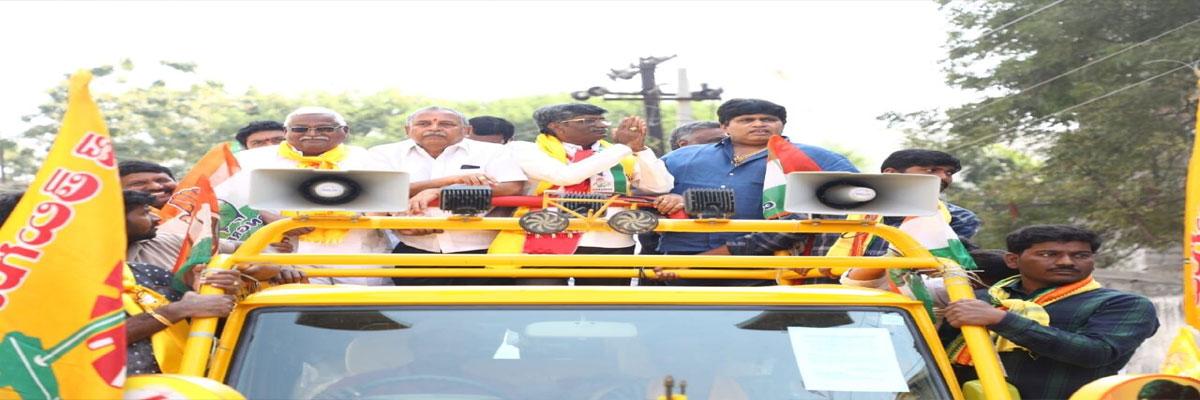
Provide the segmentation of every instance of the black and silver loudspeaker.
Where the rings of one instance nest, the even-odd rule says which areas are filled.
[[[254,208],[263,210],[324,211],[382,212],[405,211],[408,207],[409,178],[407,173],[392,171],[349,171],[290,169],[259,169],[251,171],[249,205]]]
[[[794,172],[788,174],[784,209],[789,212],[839,215],[856,214],[873,214],[885,216],[929,216],[937,213],[940,181],[936,176],[913,174],[875,174],[828,172]]]

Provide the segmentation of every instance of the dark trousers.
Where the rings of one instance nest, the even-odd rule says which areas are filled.
[[[398,286],[448,285],[513,285],[513,279],[509,278],[392,278],[394,284]],[[454,253],[439,253],[427,251],[417,248],[412,247],[400,242],[391,252],[395,254],[486,254],[488,250],[484,249]],[[400,269],[405,267],[396,266]]]

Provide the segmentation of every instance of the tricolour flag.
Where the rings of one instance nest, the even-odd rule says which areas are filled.
[[[196,187],[201,178],[207,179],[210,187],[216,187],[240,170],[239,164],[228,142],[224,142],[215,146],[206,153],[178,183],[176,193]],[[182,213],[191,212],[169,203],[159,214],[164,224]]]
[[[177,233],[182,236],[180,252],[171,270],[175,277],[174,283],[179,291],[186,291],[184,278],[196,264],[207,264],[216,253],[218,241],[216,233],[216,227],[219,209],[219,204],[207,175],[199,175],[190,187],[179,186],[164,208],[178,211],[173,219],[161,223],[160,231]]]
[[[41,168],[18,205],[0,229],[0,331],[4,331],[0,351],[0,398],[50,399],[89,399],[120,398],[124,379],[125,355],[124,314],[121,308],[122,275],[125,251],[125,224],[123,199],[110,138],[98,108],[87,90],[92,74],[81,70],[70,78],[69,100],[62,125]]]
[[[978,268],[969,252],[958,236],[949,225],[950,215],[943,202],[939,202],[939,213],[931,216],[907,217],[898,228],[906,233],[931,252],[934,256],[953,260],[965,269],[972,270]]]
[[[784,203],[786,192],[786,174],[794,172],[822,171],[821,167],[803,151],[790,142],[787,138],[780,135],[773,135],[769,140],[767,147],[768,155],[763,185],[763,195],[762,199],[763,215],[765,219],[776,219],[788,214],[784,209]]]

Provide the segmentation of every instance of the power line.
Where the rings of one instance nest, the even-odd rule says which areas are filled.
[[[977,144],[996,137],[1015,132],[1027,127],[1043,122],[1048,119],[1055,116],[1112,96],[1134,87],[1139,86],[1177,71],[1186,68],[1193,68],[1189,65],[1183,65],[1178,67],[1129,85],[1117,89],[1075,105],[1054,112],[1031,122],[1017,126],[1013,128],[993,134],[984,136],[972,141],[949,148],[947,151],[952,151]],[[1192,63],[1200,62],[1200,60],[1197,60]]]
[[[979,113],[991,106],[1020,95],[1026,92],[1037,88],[1077,72],[1095,64],[1102,62],[1158,39],[1180,30],[1196,23],[1200,22],[1200,18],[1197,18],[1181,25],[1163,32],[1153,37],[1131,45],[1098,59],[1094,60],[1045,80],[1028,87],[1019,90],[1015,93],[993,100],[974,110],[941,123],[941,125],[948,125]]]
[[[1044,6],[995,28],[985,32],[974,39],[975,42],[991,35],[992,34],[1017,23],[1027,18],[1059,4],[1066,0],[1057,0]]]

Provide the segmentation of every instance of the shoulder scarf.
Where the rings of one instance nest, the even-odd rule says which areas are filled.
[[[1066,298],[1103,287],[1090,276],[1077,282],[1058,287],[1043,289],[1042,293],[1034,297],[1032,301],[1013,299],[1004,288],[1021,279],[1019,274],[1000,281],[988,289],[988,293],[992,298],[992,304],[998,308],[1014,313],[1025,318],[1031,319],[1043,326],[1049,326],[1050,322],[1049,314],[1045,311],[1045,306]],[[970,354],[966,349],[964,340],[960,335],[946,347],[952,362],[962,365],[973,365]],[[994,332],[990,332],[997,352],[1013,351],[1024,348],[1000,336]]]
[[[181,320],[150,336],[151,342],[155,358],[162,373],[177,373],[179,369],[184,346],[189,332],[189,326],[186,320]],[[123,272],[123,284],[122,299],[124,311],[132,316],[154,310],[171,302],[154,290],[137,284],[136,279],[127,263]]]
[[[325,170],[338,170],[338,164],[346,158],[348,154],[345,146],[340,144],[328,151],[316,156],[306,156],[291,147],[288,143],[284,142],[278,146],[278,155],[286,159],[296,161],[298,168]],[[333,244],[340,243],[348,233],[348,229],[332,229],[318,228],[311,232],[300,236],[298,240],[326,244]],[[307,211],[304,215],[321,216],[352,216],[357,213],[342,211]],[[280,214],[289,217],[295,217],[302,214],[298,211],[284,211]]]
[[[493,241],[488,250],[488,254],[520,254],[524,252],[526,241],[526,233],[522,231],[501,231]],[[636,161],[636,156],[630,155],[622,158],[620,162],[610,169],[614,180],[614,191],[627,195],[632,193],[630,181]],[[551,157],[566,165],[570,163],[564,146],[561,141],[552,135],[544,134],[539,134],[535,142],[540,150]],[[541,180],[532,195],[540,196],[553,187],[552,183]],[[514,217],[519,218],[531,210],[527,207],[520,207],[514,212]],[[610,147],[611,143],[601,140],[599,142],[602,150]]]
[[[636,161],[636,156],[630,155],[622,158],[618,165],[613,166],[610,170],[614,180],[614,191],[626,195],[632,194],[629,179],[633,172]],[[559,139],[551,135],[545,134],[539,134],[535,142],[540,150],[565,165],[570,163],[564,146]],[[541,181],[533,194],[540,195],[554,186],[551,182]],[[599,140],[602,151],[612,146],[608,141]]]

